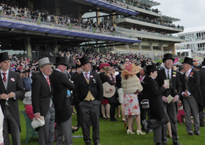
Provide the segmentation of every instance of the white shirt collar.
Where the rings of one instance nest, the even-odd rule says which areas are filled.
[[[202,68],[205,68],[205,66],[202,66]]]
[[[190,72],[191,74],[192,69],[193,68],[189,69],[187,72],[189,77]]]
[[[167,74],[168,70],[169,71],[169,75],[171,78],[171,73],[172,69],[167,70],[169,69],[165,68],[164,68],[166,76],[168,77]]]
[[[90,71],[86,73],[88,73],[88,79],[90,76]],[[86,71],[85,73],[83,70],[83,75],[85,76]]]
[[[47,77],[50,77],[48,76],[46,76],[42,71],[42,73],[47,80]]]
[[[61,72],[61,70],[57,69],[54,70]]]

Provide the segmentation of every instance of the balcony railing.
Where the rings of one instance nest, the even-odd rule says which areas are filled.
[[[152,12],[159,14],[162,14],[162,12],[157,9],[152,9],[149,7],[141,5],[139,5],[136,3],[125,1],[125,3],[122,1],[124,0],[117,0],[118,3],[124,4],[125,4],[126,7],[130,9],[135,10],[134,7],[135,7],[146,10]]]
[[[129,38],[137,39],[137,37],[130,37],[130,35],[128,34],[122,34],[115,31],[111,32],[105,31],[107,32],[101,31],[91,26],[87,26],[82,24],[78,25],[73,24],[73,23],[68,25],[58,24],[50,22],[48,22],[40,17],[33,19],[29,18],[15,17],[7,15],[0,15],[0,19],[3,18],[14,20],[18,20],[20,22],[27,22],[35,24],[42,25],[50,26],[58,28],[63,28],[76,31],[79,31],[92,33],[105,35],[116,36],[122,37]]]
[[[128,29],[119,27],[116,27],[116,32],[121,33],[123,32],[128,34],[134,36],[137,34],[149,35],[150,36],[164,37],[168,38],[177,39],[179,40],[180,38],[176,36],[170,35],[165,35],[158,33],[147,32],[135,30]]]
[[[182,26],[178,26],[180,25],[176,26],[174,24],[168,23],[163,23],[156,20],[144,19],[145,18],[130,16],[132,17],[121,17],[124,18],[131,18],[132,19],[141,21],[154,24],[165,26],[174,28],[184,30],[184,27]]]

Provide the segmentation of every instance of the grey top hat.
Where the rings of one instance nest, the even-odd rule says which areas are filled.
[[[25,93],[25,97],[23,101],[24,104],[27,105],[31,105],[32,104],[31,97],[31,91],[29,91]]]
[[[40,59],[38,62],[40,68],[44,67],[46,65],[52,65],[52,64],[49,59],[50,58],[47,57]]]

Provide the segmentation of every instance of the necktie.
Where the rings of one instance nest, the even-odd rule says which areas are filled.
[[[6,81],[6,73],[1,73],[4,75],[3,80],[5,84]]]
[[[167,71],[167,78],[170,79],[169,71]]]
[[[88,73],[85,73],[85,76],[87,80],[89,80]]]
[[[140,76],[140,82],[142,82],[143,76]]]
[[[48,76],[47,75],[46,79],[49,86],[50,86],[50,81]]]

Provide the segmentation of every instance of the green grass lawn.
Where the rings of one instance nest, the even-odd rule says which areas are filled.
[[[103,145],[154,145],[153,140],[153,133],[151,133],[144,135],[138,135],[136,134],[132,135],[128,135],[126,134],[126,130],[124,130],[124,124],[121,120],[121,118],[116,122],[112,122],[108,120],[106,120],[100,119],[100,144]],[[178,130],[179,142],[183,145],[205,145],[204,140],[205,130],[205,126],[204,128],[200,128],[201,135],[199,136],[193,135],[195,136],[189,136],[186,132],[185,125],[184,123],[182,124],[178,124]],[[22,145],[26,144],[25,143],[26,137],[26,125],[24,117],[20,112],[21,124],[21,130],[22,128],[21,137],[21,141]],[[83,138],[73,138],[73,145],[84,145],[84,143]],[[30,140],[28,144],[31,145],[37,145],[38,143],[37,138],[34,138]],[[74,127],[77,124],[76,119],[76,115],[72,115],[72,123]],[[22,102],[23,101],[19,101],[19,111],[24,110],[24,106]],[[78,135],[82,136],[82,131],[80,128],[78,131],[73,134],[73,136],[78,136]],[[172,141],[170,138],[167,144],[168,145],[172,145]]]

